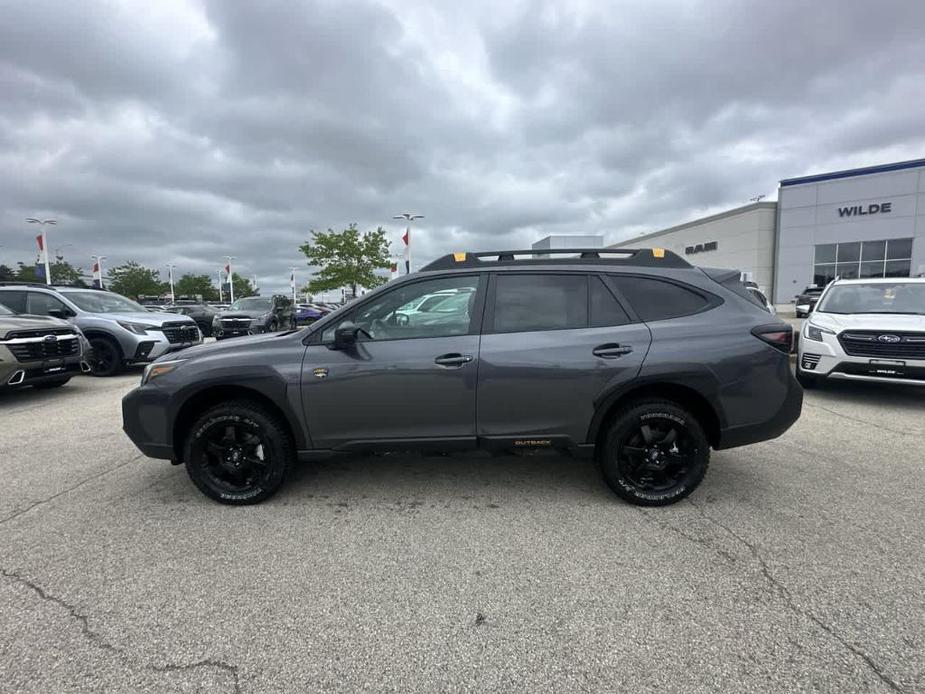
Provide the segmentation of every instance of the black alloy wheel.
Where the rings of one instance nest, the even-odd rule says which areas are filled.
[[[703,479],[709,462],[709,444],[700,423],[688,412],[670,401],[647,401],[633,405],[619,413],[614,419],[607,435],[601,458],[602,471],[610,487],[622,498],[639,505],[658,506],[676,502],[691,493]]]
[[[107,377],[117,374],[121,368],[122,364],[122,357],[121,350],[111,339],[103,337],[94,337],[89,340],[92,350],[89,362],[91,369],[91,373],[95,376]]]
[[[246,401],[234,401],[214,407],[203,414],[194,425],[186,442],[185,457],[187,472],[199,489],[209,497],[223,503],[240,505],[257,503],[271,496],[283,482],[294,456],[289,434],[277,418],[257,405]]]

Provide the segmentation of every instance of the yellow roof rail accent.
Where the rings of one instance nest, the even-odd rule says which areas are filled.
[[[455,262],[464,262],[466,259],[466,253],[464,252],[454,252],[453,254]]]
[[[652,253],[655,258],[664,258],[665,256],[665,249],[663,248],[652,248]]]

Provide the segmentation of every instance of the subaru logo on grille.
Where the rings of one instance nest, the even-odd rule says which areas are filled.
[[[57,341],[57,337],[55,335],[51,334],[44,337],[44,341],[47,342],[55,342]]]
[[[902,338],[899,336],[891,334],[885,334],[881,335],[877,338],[879,342],[888,343],[896,343],[900,342]]]

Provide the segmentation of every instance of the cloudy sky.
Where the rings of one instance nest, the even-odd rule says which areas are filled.
[[[23,222],[29,216],[56,217],[49,245],[86,269],[92,254],[197,272],[215,273],[226,254],[236,255],[241,273],[258,276],[263,289],[286,289],[289,265],[306,266],[297,249],[312,229],[385,226],[398,253],[401,233],[391,215],[407,210],[427,215],[413,239],[415,264],[450,251],[525,247],[549,233],[601,233],[610,243],[737,205],[760,193],[774,199],[779,178],[925,156],[925,68],[921,30],[925,23],[925,3],[913,0],[850,2],[839,0],[732,0],[495,2],[244,0],[58,0],[0,1],[0,263],[34,257],[34,229]]]

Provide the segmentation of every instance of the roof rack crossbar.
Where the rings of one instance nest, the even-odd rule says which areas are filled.
[[[423,267],[420,271],[428,271],[460,268],[486,267],[490,264],[501,265],[520,264],[610,264],[683,268],[692,267],[687,261],[669,250],[658,248],[565,248],[561,249],[534,249],[455,253],[443,256]]]

